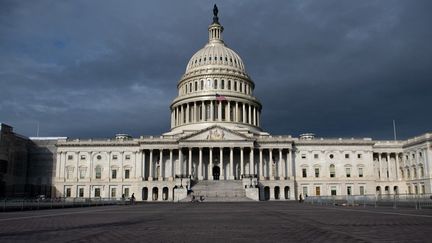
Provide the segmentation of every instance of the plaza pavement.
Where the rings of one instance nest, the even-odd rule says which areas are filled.
[[[306,205],[293,202],[255,202],[233,203],[207,203],[150,203],[135,205],[61,209],[34,211],[0,213],[0,242],[103,242],[412,242],[432,242],[432,210],[396,209],[387,208],[339,207]]]

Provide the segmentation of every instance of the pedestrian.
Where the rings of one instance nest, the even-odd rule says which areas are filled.
[[[133,192],[132,195],[130,199],[131,205],[134,205],[135,203],[135,197]]]
[[[299,196],[299,203],[302,203],[303,202],[303,198],[301,193]]]

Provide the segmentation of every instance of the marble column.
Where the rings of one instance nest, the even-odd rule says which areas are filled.
[[[159,181],[163,181],[163,149],[160,149],[159,162],[159,175],[158,179]]]
[[[269,149],[269,168],[270,180],[274,180],[275,179],[274,177],[275,175],[273,173],[273,162],[272,153],[272,149]]]
[[[259,176],[260,180],[264,180],[264,176],[263,161],[263,151],[260,147],[259,152],[259,168],[258,173],[259,171]]]
[[[176,175],[179,175],[179,177],[182,173],[183,157],[182,151],[181,148],[179,148],[178,153],[178,162],[176,170]]]
[[[202,149],[200,146],[199,151],[199,158],[198,173],[198,178],[199,180],[203,180],[203,173],[202,175],[203,170],[202,155]]]
[[[188,162],[189,160],[188,165],[188,175],[190,179],[192,175],[192,148],[189,147]]]
[[[240,175],[239,176],[241,180],[244,173],[244,149],[242,146],[240,149],[240,166],[241,164],[240,169],[241,167],[240,171]]]
[[[283,176],[282,172],[283,172],[282,166],[283,162],[282,164],[283,158],[282,153],[282,149],[279,149],[278,167],[278,172],[279,180],[283,180],[284,179]]]
[[[221,147],[219,148],[220,154],[219,158],[220,160],[220,180],[224,180],[224,172],[223,157],[223,147]]]
[[[173,150],[171,149],[168,151],[170,152],[169,157],[170,155],[170,168],[169,177],[169,181],[173,181],[174,176],[173,175],[174,164],[173,161]]]
[[[209,161],[208,176],[208,180],[213,180],[213,172],[212,174],[213,166],[213,148],[210,147],[209,150]]]
[[[386,175],[387,179],[390,180],[392,176],[391,174],[390,159],[389,153],[386,153],[386,161],[387,165],[388,177],[387,176],[387,172]]]
[[[229,172],[230,170],[230,180],[234,180],[234,171],[233,156],[233,149],[234,148],[230,147],[230,164],[229,168],[230,166]]]
[[[252,175],[254,174],[254,149],[252,146],[250,149],[249,167],[249,174]]]
[[[154,150],[150,149],[149,162],[149,174],[148,181],[153,181],[153,151]]]

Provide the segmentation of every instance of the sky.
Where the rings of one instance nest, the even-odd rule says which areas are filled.
[[[432,11],[432,1],[428,0],[285,0],[263,1],[258,0],[210,1],[196,0],[180,1],[156,0],[152,1],[132,0],[125,1],[115,0],[37,0],[33,1],[15,0],[0,0],[0,122],[13,126],[15,132],[28,136],[36,136],[39,123],[39,136],[65,136],[73,138],[111,138],[117,133],[127,133],[136,137],[142,135],[159,135],[170,130],[170,104],[177,94],[176,86],[184,72],[190,57],[205,45],[208,37],[207,28],[212,21],[213,3],[219,4],[219,21],[224,27],[224,42],[242,57],[246,70],[256,84],[254,94],[263,104],[261,129],[272,134],[297,136],[302,133],[313,132],[319,137],[371,137],[375,139],[393,139],[393,119],[396,123],[398,138],[404,139],[432,131]]]

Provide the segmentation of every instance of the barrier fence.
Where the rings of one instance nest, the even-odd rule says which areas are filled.
[[[341,206],[348,206],[377,207],[407,208],[424,209],[432,209],[432,194],[387,194],[385,195],[355,195],[333,196],[310,196],[305,198],[304,202],[310,204],[322,205]]]
[[[130,204],[130,200],[126,199],[122,200],[121,199],[105,198],[63,198],[43,199],[39,199],[5,198],[0,200],[0,210],[4,211],[15,211],[34,210],[49,209],[60,208],[83,207],[99,206],[114,205],[123,205]]]

